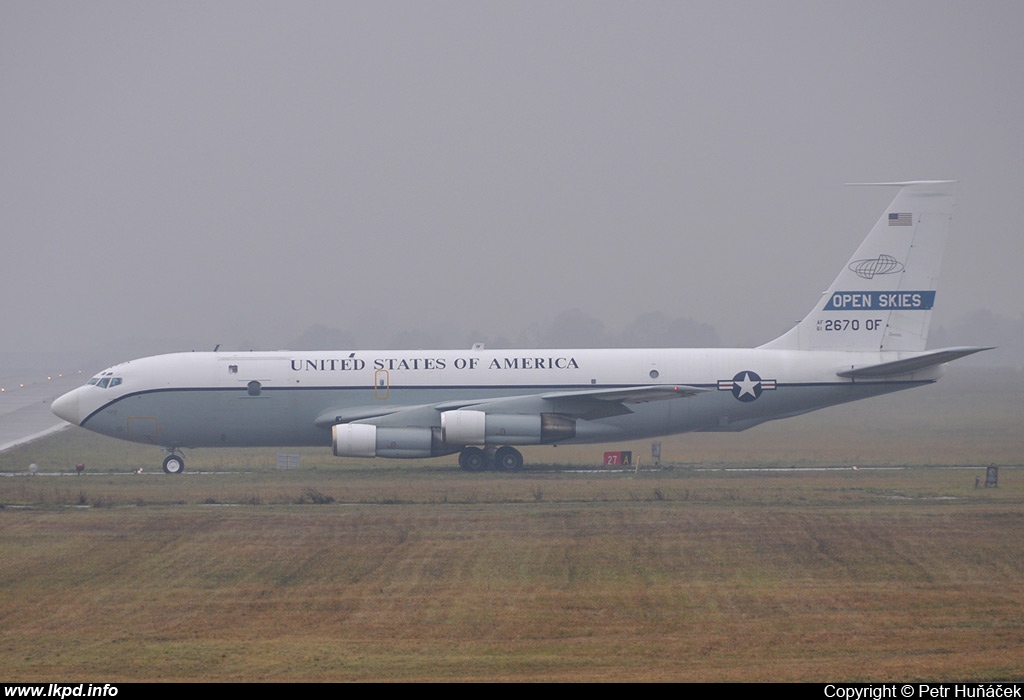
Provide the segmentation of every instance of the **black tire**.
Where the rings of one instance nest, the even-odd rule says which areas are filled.
[[[504,446],[497,450],[494,457],[494,463],[497,469],[504,471],[516,471],[522,468],[523,464],[523,458],[520,452],[511,446]]]
[[[163,469],[167,474],[176,475],[183,473],[185,470],[185,464],[182,456],[174,454],[170,454],[163,462]]]
[[[481,471],[485,468],[487,461],[484,451],[476,447],[466,447],[461,452],[459,458],[460,467],[466,471]]]

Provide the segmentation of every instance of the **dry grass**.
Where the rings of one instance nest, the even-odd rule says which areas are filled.
[[[421,467],[379,469],[317,467],[296,472],[259,471],[219,474],[8,477],[0,480],[0,669],[8,679],[159,680],[774,680],[1019,679],[1024,633],[1023,471],[1003,469],[1000,489],[973,489],[974,471],[938,469],[748,472],[678,470],[643,474],[567,474],[543,469],[508,478]],[[315,504],[302,496],[312,489],[336,502]]]

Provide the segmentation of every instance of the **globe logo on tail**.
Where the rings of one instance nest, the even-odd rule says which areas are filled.
[[[881,254],[876,258],[857,260],[849,264],[849,269],[862,278],[869,280],[878,275],[896,274],[905,270],[904,265],[897,260],[893,256],[886,254]]]

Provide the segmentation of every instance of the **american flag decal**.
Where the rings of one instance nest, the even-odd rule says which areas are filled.
[[[888,226],[912,226],[912,213],[888,213]]]

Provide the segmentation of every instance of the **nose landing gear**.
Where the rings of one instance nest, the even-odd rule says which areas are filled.
[[[185,470],[185,464],[183,456],[177,453],[176,448],[171,448],[169,451],[170,454],[163,460],[163,469],[165,473],[175,475],[183,473]]]

